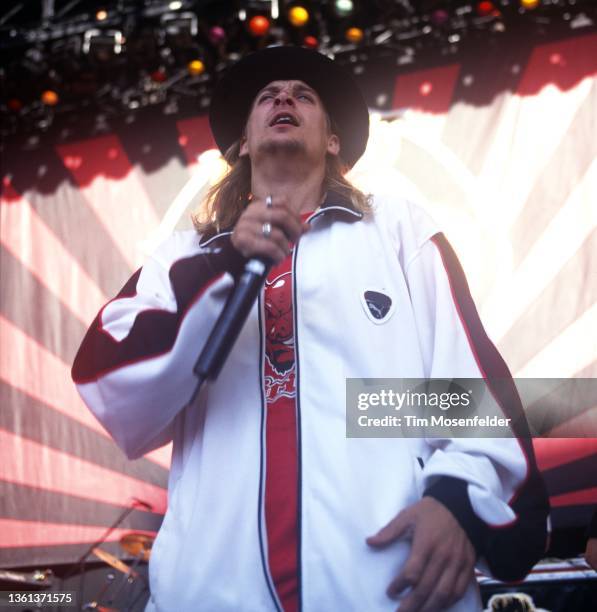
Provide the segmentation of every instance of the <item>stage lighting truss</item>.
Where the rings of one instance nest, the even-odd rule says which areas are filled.
[[[97,0],[41,0],[37,2],[6,2],[0,8],[0,42],[4,55],[0,73],[0,110],[3,116],[0,133],[9,134],[50,128],[63,118],[80,121],[78,115],[104,113],[110,118],[124,112],[126,118],[148,106],[161,106],[166,113],[200,111],[208,106],[213,87],[224,70],[246,53],[273,44],[294,44],[312,47],[346,65],[359,78],[366,78],[369,62],[382,62],[390,70],[455,54],[489,45],[493,50],[502,41],[537,38],[542,41],[597,30],[597,2],[593,0],[540,0],[532,9],[521,7],[521,0],[492,0],[492,10],[479,11],[479,0],[452,2],[429,0],[237,0],[231,3],[218,0],[125,0],[101,2]],[[268,20],[270,26],[258,37],[249,31],[249,23],[257,14]],[[59,101],[51,109],[40,104],[40,95],[47,87],[56,90]],[[308,20],[298,25],[289,19],[289,9],[300,4],[308,14]],[[363,36],[346,38],[349,28],[358,28]],[[190,62],[200,61],[204,70],[188,70]]]

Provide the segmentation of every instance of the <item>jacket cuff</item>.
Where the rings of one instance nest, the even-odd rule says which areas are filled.
[[[451,512],[467,535],[476,551],[478,557],[484,554],[487,541],[488,526],[474,513],[467,490],[468,483],[460,479],[448,476],[441,476],[429,487],[425,491],[423,495],[432,497],[441,503]]]

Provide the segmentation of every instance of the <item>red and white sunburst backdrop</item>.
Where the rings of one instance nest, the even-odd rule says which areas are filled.
[[[128,462],[80,401],[70,378],[70,366],[85,331],[102,304],[111,298],[163,234],[188,223],[188,212],[201,197],[207,182],[221,170],[212,140],[205,117],[183,119],[164,117],[141,130],[135,123],[112,134],[6,155],[1,203],[0,400],[0,568],[74,561],[136,497],[152,505],[153,511],[136,509],[110,537],[112,552],[117,553],[116,541],[129,529],[155,533],[165,510],[169,447]],[[368,190],[391,189],[424,203],[444,229],[460,256],[487,329],[517,377],[597,377],[597,35],[585,35],[535,47],[511,65],[511,73],[491,75],[492,58],[489,54],[476,73],[456,64],[401,73],[396,79],[393,101],[398,117],[391,122],[372,116],[370,147],[351,177]],[[548,482],[556,525],[582,524],[597,501],[597,439],[558,438],[566,433],[566,422],[552,430],[553,439],[536,440],[539,462]],[[504,81],[494,94],[474,104],[458,93],[492,79]],[[577,418],[596,418],[596,407]]]

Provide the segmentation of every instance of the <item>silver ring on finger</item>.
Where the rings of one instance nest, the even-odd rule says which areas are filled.
[[[273,202],[272,197],[273,196],[269,195],[267,197],[266,195],[265,202],[266,208],[270,209],[273,208]]]
[[[271,235],[272,231],[272,227],[270,222],[264,222],[262,226],[262,233],[265,238],[269,238]]]

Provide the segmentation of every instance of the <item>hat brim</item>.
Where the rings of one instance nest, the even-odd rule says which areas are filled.
[[[270,47],[245,57],[228,69],[216,87],[211,102],[209,117],[211,129],[218,148],[224,154],[242,135],[252,103],[257,93],[269,83],[278,80],[301,80],[314,89],[320,97],[335,126],[340,142],[340,157],[351,168],[365,151],[369,133],[369,120],[368,109],[358,85],[346,70],[329,58],[315,51],[299,47]]]

